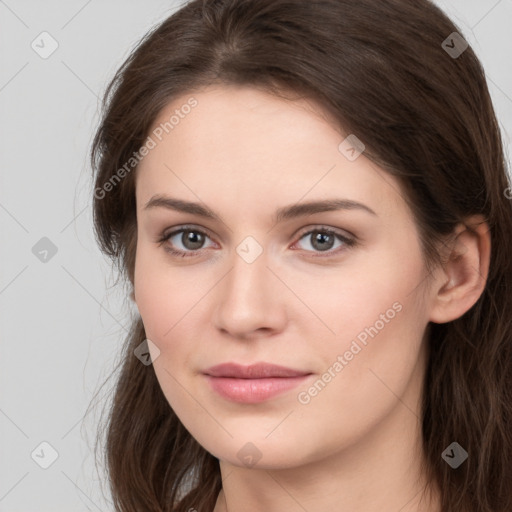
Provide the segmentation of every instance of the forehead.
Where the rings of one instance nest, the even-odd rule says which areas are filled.
[[[152,194],[165,193],[176,195],[177,191],[191,200],[200,198],[244,202],[274,200],[279,203],[298,202],[301,198],[308,199],[331,196],[334,191],[355,200],[372,199],[376,210],[385,209],[387,204],[400,202],[401,190],[395,179],[378,168],[363,154],[354,161],[348,160],[339,147],[347,136],[336,123],[333,116],[310,99],[284,99],[255,88],[228,86],[214,86],[175,98],[160,112],[149,133],[156,145],[141,162],[137,170],[137,196],[147,201]]]
[[[230,85],[209,87],[198,92],[183,95],[173,100],[160,112],[151,129],[152,133],[156,132],[158,144],[158,153],[168,148],[183,150],[193,148],[195,158],[201,158],[214,154],[219,158],[244,160],[248,166],[263,155],[287,154],[288,159],[299,156],[306,151],[311,152],[315,146],[317,155],[323,151],[331,153],[341,135],[339,130],[335,130],[332,115],[330,124],[325,120],[330,114],[310,100],[306,99],[287,100],[252,87],[239,87]],[[195,103],[194,108],[187,107],[191,102]]]

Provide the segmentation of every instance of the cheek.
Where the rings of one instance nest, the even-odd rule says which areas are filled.
[[[156,251],[152,251],[145,247],[138,247],[134,276],[134,289],[136,302],[144,327],[146,337],[154,343],[159,349],[159,356],[153,359],[153,368],[168,403],[179,410],[190,409],[190,414],[199,414],[188,401],[187,397],[177,382],[181,382],[181,372],[184,368],[189,366],[189,356],[192,345],[184,330],[187,324],[186,315],[196,300],[197,291],[187,283],[182,274],[166,267],[164,260],[154,261],[161,256]]]
[[[199,323],[210,317],[204,310],[207,300],[208,291],[215,285],[216,276],[210,276],[211,272],[201,273],[194,269],[194,265],[183,267],[171,266],[163,249],[156,250],[148,245],[140,244],[137,249],[134,277],[134,290],[136,303],[144,326],[146,337],[158,346],[161,356],[155,362],[155,370],[159,379],[166,389],[172,390],[176,383],[165,370],[175,376],[194,367],[194,354],[204,351],[197,333]]]
[[[323,365],[315,379],[306,387],[298,389],[295,397],[297,422],[294,427],[306,436],[308,432],[315,431],[321,439],[326,455],[343,445],[347,446],[364,436],[396,407],[406,407],[412,411],[417,410],[413,390],[421,387],[418,362],[424,326],[421,321],[422,312],[413,299],[402,297],[388,308],[388,298],[384,293],[382,301],[377,294],[372,304],[367,303],[357,319],[339,315],[337,327],[339,334],[334,343],[318,347],[318,351],[322,350]],[[384,313],[384,321],[379,317]]]
[[[174,278],[177,274],[162,266],[161,255],[140,243],[137,248],[134,277],[134,290],[136,303],[144,325],[147,337],[155,341],[162,341],[169,336],[181,310],[187,302],[187,294],[191,294],[188,288]],[[160,343],[158,347],[162,348]]]
[[[421,294],[424,269],[419,248],[409,247],[409,259],[396,265],[396,252],[390,249],[373,254],[364,261],[360,259],[356,270],[340,272],[322,287],[313,287],[309,280],[300,281],[302,289],[296,294],[308,297],[308,305],[315,310],[334,333],[318,336],[311,336],[311,344],[322,357],[324,368],[316,390],[305,390],[304,403],[314,396],[317,405],[323,404],[327,409],[329,401],[342,401],[349,410],[359,411],[364,415],[364,407],[377,402],[386,403],[393,399],[392,389],[398,394],[406,388],[417,361],[426,324],[425,305]],[[330,389],[324,392],[324,387]]]
[[[293,291],[298,297],[303,298],[309,309],[315,315],[309,315],[317,333],[315,337],[320,342],[338,343],[339,350],[360,334],[360,339],[364,342],[365,337],[370,337],[367,329],[374,333],[376,328],[379,333],[392,330],[411,315],[413,323],[424,316],[421,312],[424,305],[420,295],[425,272],[419,247],[413,246],[409,242],[400,244],[396,241],[390,242],[379,249],[366,252],[361,251],[341,262],[338,267],[331,267],[319,269],[313,267],[307,272],[301,272],[300,276],[291,269],[281,268],[285,283],[293,283]],[[408,260],[399,258],[403,252],[407,252]]]

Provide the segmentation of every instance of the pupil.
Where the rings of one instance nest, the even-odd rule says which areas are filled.
[[[330,245],[327,247],[324,245],[320,245],[318,248],[321,250],[327,250],[331,248],[333,240],[332,239],[332,235],[319,232],[318,231],[316,235],[314,238],[314,244],[320,242],[320,243],[324,242],[328,239],[331,238],[331,243],[326,245]]]
[[[192,231],[185,231],[183,234],[187,243],[192,245],[194,247],[187,247],[190,249],[195,249],[199,248],[202,244],[202,235],[196,232]],[[184,245],[187,246],[187,244]]]

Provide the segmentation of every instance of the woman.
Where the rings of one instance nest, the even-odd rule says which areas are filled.
[[[107,429],[106,460],[116,511],[346,511],[512,511],[512,457],[511,252],[512,214],[502,141],[481,65],[453,23],[431,2],[356,0],[196,0],[185,5],[147,35],[117,73],[106,91],[103,118],[91,149],[95,178],[94,220],[99,245],[125,272],[139,313],[128,338]]]

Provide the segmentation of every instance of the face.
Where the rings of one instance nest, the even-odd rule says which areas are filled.
[[[242,467],[251,455],[261,467],[291,467],[316,461],[359,443],[383,425],[387,416],[399,406],[400,396],[414,410],[423,366],[423,337],[429,314],[422,298],[426,275],[416,225],[397,181],[350,147],[345,135],[311,100],[288,101],[252,88],[217,86],[176,99],[161,112],[150,135],[155,143],[137,169],[136,191],[138,236],[133,294],[153,350],[154,369],[166,399],[186,428],[203,447],[218,458]],[[246,366],[263,362],[290,368],[302,376],[236,379],[208,376],[208,369],[223,362]],[[304,204],[332,201],[330,209],[324,205],[301,209]],[[213,216],[202,215],[199,208],[179,208],[195,202]],[[175,114],[172,129],[162,127]]]

